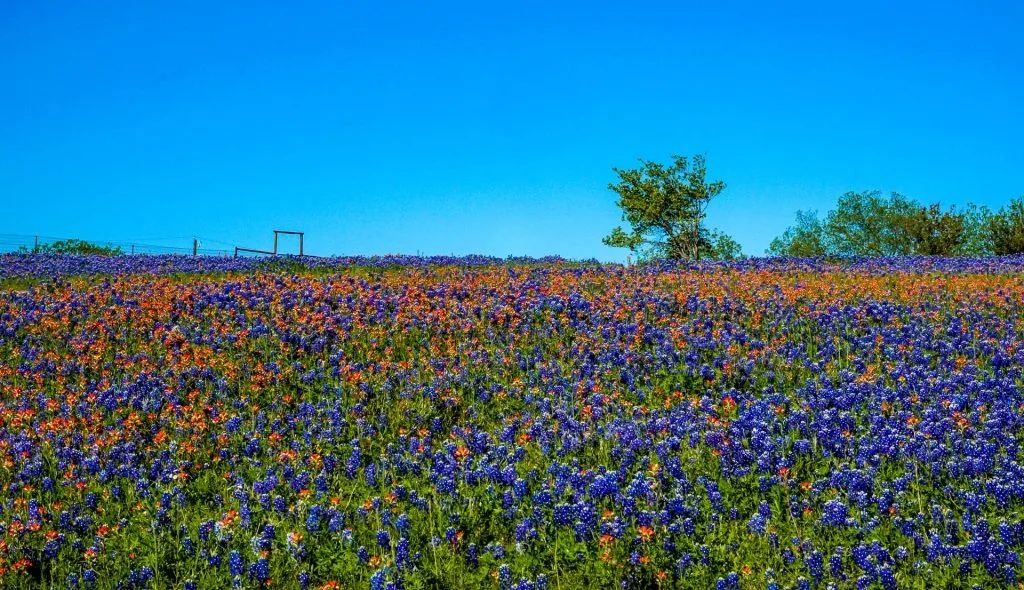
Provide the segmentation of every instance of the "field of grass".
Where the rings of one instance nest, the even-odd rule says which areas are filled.
[[[1022,279],[1023,260],[770,261],[635,268],[554,261],[404,261],[218,266],[98,262],[0,260],[0,553],[0,588],[516,588],[1016,588],[1024,535]]]

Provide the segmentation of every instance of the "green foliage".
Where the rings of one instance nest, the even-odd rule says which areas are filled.
[[[814,213],[797,212],[797,223],[771,242],[769,254],[783,256],[813,256],[836,255],[840,256],[963,255],[982,255],[991,252],[988,224],[989,214],[985,208],[971,205],[959,211],[952,207],[945,210],[937,203],[925,206],[898,193],[883,196],[879,191],[849,192],[840,197],[835,208],[821,222]]]
[[[795,225],[786,229],[782,235],[774,239],[769,246],[768,253],[774,256],[784,256],[807,257],[823,256],[829,253],[824,240],[824,231],[821,222],[814,211],[798,211]]]
[[[988,225],[992,214],[986,207],[976,205],[972,203],[964,207],[961,212],[964,218],[964,234],[959,249],[953,254],[961,256],[981,256],[993,254],[992,238]]]
[[[897,227],[902,228],[911,254],[948,256],[956,254],[961,248],[966,234],[966,220],[964,215],[951,208],[947,211],[943,211],[938,203],[925,207],[916,207],[903,217],[896,219]]]
[[[25,254],[32,253],[49,254],[72,255],[95,255],[110,256],[123,254],[121,248],[113,246],[103,246],[86,241],[77,239],[68,239],[64,240],[59,240],[30,249],[23,247],[19,249],[19,252]]]
[[[1007,205],[994,214],[989,216],[987,225],[990,235],[992,251],[997,255],[1014,254],[1024,252],[1024,197],[1013,200]]]
[[[653,161],[641,160],[642,167],[635,169],[614,169],[620,181],[608,185],[619,197],[617,204],[623,211],[623,219],[630,224],[629,231],[617,226],[603,241],[608,246],[630,248],[641,260],[661,258],[698,260],[703,257],[732,258],[740,255],[740,247],[732,238],[706,227],[704,222],[707,206],[727,186],[721,181],[707,182],[706,177],[706,160],[700,154],[690,159],[674,155],[672,163],[667,166]]]
[[[719,260],[735,260],[743,257],[742,250],[742,246],[730,236],[717,230],[710,230],[708,233],[708,239],[706,248],[702,253],[704,257]]]
[[[825,240],[831,253],[840,255],[871,256],[907,255],[913,253],[912,242],[904,225],[905,220],[913,216],[916,204],[897,193],[891,193],[889,197],[884,197],[877,191],[849,192],[840,197],[836,208],[829,213],[824,224]]]

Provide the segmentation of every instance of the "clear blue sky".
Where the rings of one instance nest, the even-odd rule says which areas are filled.
[[[187,245],[191,235],[268,248],[273,227],[304,229],[311,253],[484,253],[623,259],[625,253],[602,246],[599,239],[620,220],[608,184],[612,166],[631,166],[638,157],[666,160],[671,153],[707,153],[711,175],[729,184],[710,212],[710,223],[736,236],[748,254],[759,254],[801,208],[825,211],[843,191],[876,188],[949,204],[973,201],[995,206],[1024,193],[1024,12],[1019,2],[810,2],[798,4],[715,2],[490,2],[167,2],[38,2],[6,0],[0,8],[0,232],[115,240],[177,237],[166,244]]]

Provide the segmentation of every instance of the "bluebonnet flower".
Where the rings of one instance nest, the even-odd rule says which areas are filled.
[[[408,564],[409,556],[409,541],[406,537],[401,537],[396,546],[396,553],[395,562],[398,567],[403,567]]]
[[[498,577],[499,587],[503,590],[509,590],[512,585],[512,575],[509,566],[505,564],[501,564],[498,569]]]
[[[261,558],[249,566],[249,577],[257,582],[262,583],[266,582],[270,577],[269,564],[268,560],[264,558]]]
[[[244,569],[244,563],[238,551],[231,551],[229,555],[229,571],[232,576],[242,576]]]
[[[386,573],[384,569],[379,569],[371,576],[370,581],[370,586],[371,590],[385,590],[386,578]]]
[[[821,522],[827,526],[842,527],[847,525],[848,513],[848,509],[845,504],[838,500],[831,500],[824,505]]]

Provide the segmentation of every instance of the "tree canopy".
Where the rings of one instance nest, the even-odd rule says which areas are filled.
[[[629,230],[617,227],[602,241],[608,246],[628,248],[643,259],[660,258],[698,260],[702,258],[734,258],[741,255],[739,244],[728,236],[705,225],[706,210],[710,202],[726,188],[723,181],[706,181],[706,159],[701,154],[693,157],[673,156],[669,165],[641,159],[641,167],[634,169],[613,169],[619,180],[608,185],[618,196],[617,204],[623,210],[623,220],[629,224]]]
[[[825,255],[829,253],[829,249],[825,242],[824,228],[815,211],[797,211],[795,225],[787,228],[783,234],[772,241],[769,247],[769,253],[780,256],[812,257]]]
[[[986,220],[990,238],[992,252],[997,255],[1008,254],[1014,254],[1024,252],[1024,198],[1013,199],[1009,204],[990,216]]]
[[[986,209],[972,205],[959,210],[954,207],[945,209],[937,203],[923,205],[898,193],[883,195],[879,191],[847,192],[839,198],[835,208],[821,221],[814,212],[798,212],[796,222],[772,242],[768,250],[769,254],[785,256],[814,256],[833,255],[842,256],[961,255],[982,255],[992,252],[992,238],[999,230],[1009,244],[1015,231],[1019,231],[1020,246],[1006,246],[1008,250],[1024,247],[1024,203],[1015,215],[1012,207],[995,220]]]

